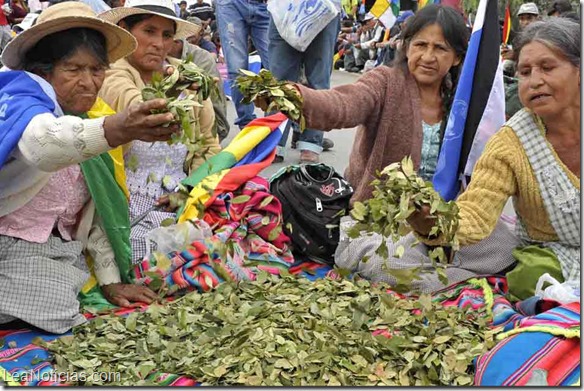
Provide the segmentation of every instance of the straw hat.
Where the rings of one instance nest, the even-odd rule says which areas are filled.
[[[116,7],[99,15],[100,18],[116,25],[125,18],[132,15],[149,14],[160,16],[174,21],[177,25],[177,29],[174,39],[181,39],[190,37],[199,33],[201,27],[177,17],[172,0],[126,0],[124,7]]]
[[[14,70],[21,69],[26,53],[43,38],[54,33],[74,28],[88,28],[96,30],[102,33],[106,40],[108,58],[111,63],[132,53],[137,48],[137,43],[134,37],[123,29],[99,19],[90,7],[83,3],[71,1],[67,1],[48,8],[41,13],[33,26],[19,34],[5,47],[1,57],[3,65]]]

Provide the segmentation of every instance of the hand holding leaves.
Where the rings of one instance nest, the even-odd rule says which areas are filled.
[[[459,246],[456,234],[458,227],[458,208],[455,202],[445,202],[435,190],[430,182],[426,182],[416,174],[411,158],[407,157],[399,163],[393,163],[386,167],[371,184],[374,188],[372,198],[364,202],[355,202],[351,215],[357,222],[347,233],[352,239],[359,236],[363,233],[377,233],[396,242],[402,237],[414,230],[424,236],[441,238],[441,243],[447,245],[456,251]],[[444,248],[436,247],[429,251],[428,255],[441,281],[446,285],[447,279],[444,270],[448,262]],[[391,256],[399,258],[404,254],[405,250],[402,246],[398,246],[395,254],[388,254],[386,243],[384,240],[376,251],[378,255],[385,259]],[[395,277],[400,285],[409,285],[414,276],[410,276],[408,280],[394,274],[393,269],[387,271]]]
[[[294,121],[299,123],[301,131],[305,129],[305,119],[302,113],[303,100],[298,90],[293,84],[275,79],[270,71],[262,69],[259,74],[244,70],[240,70],[241,75],[235,80],[238,88],[244,97],[242,101],[243,104],[253,103],[265,112],[280,111]]]
[[[218,92],[218,88],[214,79],[193,63],[189,57],[176,67],[166,67],[166,78],[158,73],[154,74],[149,85],[145,86],[142,91],[142,98],[146,101],[159,98],[165,99],[167,103],[167,111],[172,114],[176,123],[180,124],[182,132],[178,135],[174,134],[168,144],[182,143],[192,152],[198,152],[206,150],[205,137],[202,135],[198,118],[193,117],[193,107],[203,107],[202,102]],[[188,90],[194,87],[196,94],[191,94]]]
[[[407,219],[408,224],[411,226],[414,231],[424,236],[429,236],[431,231],[434,226],[435,222],[435,218],[431,215],[430,210],[430,206],[426,204],[415,209]]]

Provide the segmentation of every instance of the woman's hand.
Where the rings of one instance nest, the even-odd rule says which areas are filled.
[[[433,227],[435,223],[435,218],[430,215],[430,205],[423,205],[422,207],[418,208],[408,217],[407,221],[414,231],[424,236],[429,236],[430,232]]]
[[[503,45],[501,49],[501,57],[505,60],[512,60],[514,56],[514,54],[513,50],[506,45]]]
[[[176,212],[179,206],[172,202],[171,198],[172,197],[167,194],[160,196],[156,202],[156,206],[161,210],[172,213]]]
[[[103,293],[106,299],[111,303],[120,307],[130,307],[132,303],[140,302],[150,304],[159,297],[150,289],[144,286],[129,284],[116,283],[107,285],[101,287]]]
[[[196,92],[200,89],[201,86],[197,83],[195,82],[188,86],[187,89]],[[169,76],[173,74],[175,69],[173,66],[167,66],[165,70],[166,75]],[[219,78],[215,77],[213,77],[213,81],[217,84],[219,82]],[[181,84],[184,79],[180,78],[177,84]],[[179,94],[180,95],[180,91],[177,91]]]
[[[267,112],[268,108],[271,103],[269,97],[263,96],[259,96],[253,101],[254,105],[262,110],[262,111]],[[301,98],[301,94],[299,88],[293,83],[289,83],[285,85],[287,86],[286,87],[291,90]]]
[[[262,111],[267,112],[270,102],[268,98],[266,97],[257,97],[254,101],[254,105],[262,110]]]
[[[103,126],[106,140],[111,147],[114,148],[135,140],[139,140],[148,142],[169,140],[173,134],[179,132],[180,128],[178,124],[164,125],[174,121],[174,116],[168,112],[160,114],[151,114],[151,110],[167,110],[166,100],[162,99],[154,99],[149,101],[131,105],[123,111],[111,116],[105,118]]]

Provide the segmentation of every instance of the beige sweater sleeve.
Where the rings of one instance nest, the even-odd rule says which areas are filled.
[[[510,137],[510,129],[504,127],[490,139],[485,148],[474,169],[470,185],[458,198],[456,203],[459,208],[459,226],[457,234],[461,246],[471,245],[488,237],[493,231],[508,199],[516,194],[518,187],[514,169],[520,153]],[[421,241],[428,245],[441,245],[446,244],[442,237],[429,239],[420,235],[416,235]]]
[[[508,199],[517,193],[517,182],[514,169],[519,151],[514,150],[514,146],[508,136],[508,132],[499,131],[488,142],[482,155],[479,159],[475,167],[470,185],[458,199],[457,204],[460,210],[460,223],[458,234],[461,245],[467,245],[476,243],[488,237],[494,229]]]
[[[189,174],[198,168],[204,161],[217,154],[221,149],[217,135],[213,135],[213,128],[215,121],[215,114],[212,102],[209,98],[203,102],[203,107],[196,107],[194,111],[195,118],[198,117],[201,131],[201,135],[203,138],[205,147],[203,151],[195,153],[189,153],[185,163],[185,172]]]
[[[119,60],[121,61],[113,65],[111,69],[107,71],[105,80],[99,93],[100,97],[116,112],[120,112],[124,110],[132,104],[142,102],[141,91],[142,85],[137,85],[142,81],[137,79],[139,75],[136,70],[134,73],[130,67],[116,66],[116,64],[126,60]]]

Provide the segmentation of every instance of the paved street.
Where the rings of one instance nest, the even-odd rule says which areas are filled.
[[[334,130],[325,134],[325,136],[333,140],[335,144],[334,148],[321,154],[321,162],[334,166],[337,171],[342,174],[347,166],[350,152],[352,147],[355,131],[354,129],[344,129],[342,130]],[[269,177],[281,168],[291,164],[296,164],[299,160],[299,151],[290,148],[290,144],[292,135],[290,133],[288,142],[286,159],[283,163],[273,164],[262,172],[264,176]],[[335,86],[352,83],[359,78],[359,74],[337,71],[333,71],[331,85]],[[228,118],[231,124],[232,124],[236,117],[235,109],[232,101],[228,103]],[[223,141],[222,146],[227,145],[240,129],[236,126],[232,125],[231,130],[227,139]],[[259,117],[263,115],[262,110],[256,109],[256,113]]]

